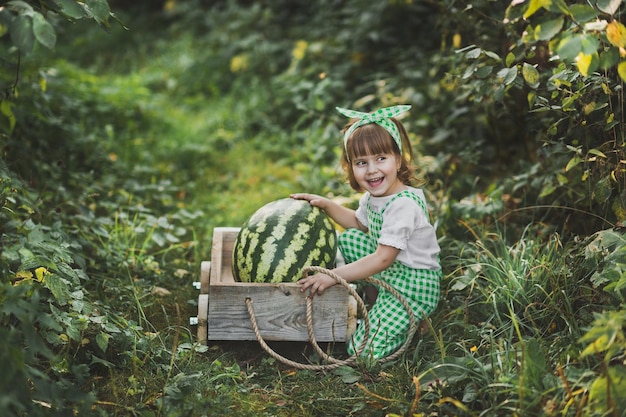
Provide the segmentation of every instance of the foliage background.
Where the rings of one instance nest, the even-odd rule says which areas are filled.
[[[622,1],[366,1],[151,1],[8,1],[0,6],[1,73],[0,134],[0,340],[0,409],[3,415],[301,415],[511,415],[617,415],[626,408],[624,348],[625,224],[623,65],[626,45]],[[397,103],[411,103],[415,107],[405,122],[419,157],[419,175],[424,177],[442,249],[446,290],[429,332],[419,337],[401,361],[322,373],[295,371],[266,356],[255,343],[199,345],[187,320],[198,311],[193,286],[202,260],[209,259],[213,227],[240,224],[259,206],[296,190],[322,193],[356,203],[338,170],[338,132],[344,121],[333,109],[336,105],[364,110]],[[278,349],[304,360],[317,360],[304,345],[279,344]]]

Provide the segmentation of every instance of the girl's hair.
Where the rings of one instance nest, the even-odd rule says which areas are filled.
[[[389,119],[396,125],[400,134],[402,145],[402,154],[392,136],[382,127],[374,123],[370,123],[359,127],[352,133],[343,147],[342,158],[342,166],[347,174],[351,187],[356,191],[363,191],[354,176],[351,161],[363,156],[390,153],[399,157],[401,161],[401,165],[398,171],[398,177],[402,183],[409,186],[418,181],[415,176],[415,170],[413,166],[413,153],[411,144],[404,126],[394,118]],[[344,133],[359,119],[354,119],[344,126],[342,133]]]

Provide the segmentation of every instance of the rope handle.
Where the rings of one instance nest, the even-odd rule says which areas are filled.
[[[359,347],[352,356],[344,360],[337,360],[326,354],[317,343],[313,330],[312,303],[313,297],[309,295],[306,298],[306,317],[309,340],[317,353],[330,364],[312,365],[293,361],[282,356],[269,347],[260,333],[254,311],[252,298],[247,297],[245,301],[255,336],[260,345],[269,355],[283,363],[298,369],[311,370],[330,370],[346,365],[354,365],[358,357],[360,357],[364,350],[370,335],[370,323],[366,307],[362,299],[346,281],[332,271],[321,267],[313,266],[304,267],[301,275],[306,276],[310,272],[322,273],[331,277],[346,289],[356,300],[358,309],[363,314],[364,337]],[[410,323],[409,334],[402,347],[392,354],[379,360],[381,363],[393,360],[404,353],[410,343],[417,328],[415,317],[411,308],[405,298],[396,290],[388,284],[380,280],[368,277],[366,281],[385,289],[398,299],[409,314]]]

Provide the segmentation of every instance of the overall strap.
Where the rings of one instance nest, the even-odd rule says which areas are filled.
[[[390,204],[398,198],[404,197],[408,197],[417,203],[422,209],[424,213],[427,217],[429,216],[425,201],[419,196],[415,193],[409,190],[404,190],[394,196],[385,206],[381,212],[382,214]]]

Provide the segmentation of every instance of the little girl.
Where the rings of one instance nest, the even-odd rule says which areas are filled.
[[[335,268],[333,272],[349,282],[372,276],[389,284],[401,294],[411,306],[417,322],[431,314],[438,304],[442,272],[439,260],[439,247],[434,229],[430,223],[423,191],[411,185],[414,178],[412,149],[404,126],[394,117],[409,110],[410,106],[404,105],[381,109],[369,114],[341,108],[336,108],[341,114],[352,119],[344,128],[342,164],[347,173],[351,187],[358,192],[363,192],[357,210],[346,208],[331,200],[317,195],[301,193],[290,195],[295,199],[302,199],[322,209],[346,231],[339,236],[339,248],[347,264]],[[394,296],[381,288],[368,314],[371,328],[364,355],[370,355],[376,359],[384,358],[400,348],[407,339],[410,323],[408,312]],[[299,280],[301,291],[309,290],[311,295],[322,294],[324,290],[336,284],[336,280],[325,274],[319,273]],[[364,326],[360,325],[348,346],[348,353],[353,354],[359,348],[364,337]]]

